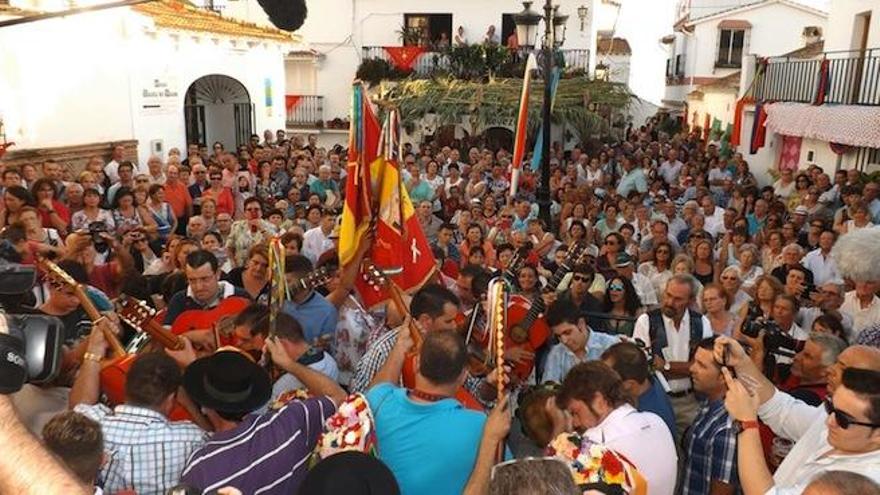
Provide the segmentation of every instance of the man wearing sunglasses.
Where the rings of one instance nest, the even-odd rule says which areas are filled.
[[[880,482],[880,374],[880,349],[866,346],[852,346],[841,353],[828,375],[828,387],[831,394],[824,405],[812,407],[776,389],[751,361],[739,343],[727,337],[718,337],[715,347],[715,359],[728,367],[724,370],[728,391],[724,405],[739,425],[738,444],[739,475],[744,493],[766,493],[770,494],[801,493],[813,477],[825,471],[841,470],[859,473]],[[764,461],[757,426],[758,417],[777,434],[796,442],[775,473],[771,474]],[[730,369],[734,369],[738,378],[732,378]]]

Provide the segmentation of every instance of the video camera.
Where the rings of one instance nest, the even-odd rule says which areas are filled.
[[[42,315],[17,313],[22,296],[33,287],[36,279],[36,267],[4,263],[0,267],[0,306],[2,310],[0,317],[0,394],[9,394],[18,391],[25,383],[40,384],[51,382],[58,374],[60,368],[64,331],[62,322],[54,317]]]
[[[792,357],[803,348],[803,342],[793,338],[785,333],[773,319],[767,319],[762,316],[753,319],[747,318],[743,325],[742,333],[751,338],[758,338],[762,329],[764,332],[763,342],[767,353],[781,356]]]

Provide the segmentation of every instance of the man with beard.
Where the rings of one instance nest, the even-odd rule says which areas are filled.
[[[689,369],[692,363],[690,359],[691,351],[700,341],[712,335],[711,325],[706,317],[690,309],[693,305],[696,295],[695,280],[690,275],[680,274],[672,277],[667,283],[661,307],[640,316],[635,323],[633,337],[636,341],[640,339],[652,350],[655,368],[662,371],[668,381],[669,387],[668,392],[676,414],[677,428],[677,437],[681,436],[686,428],[691,425],[698,409],[691,385]]]

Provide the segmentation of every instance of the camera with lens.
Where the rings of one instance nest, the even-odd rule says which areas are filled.
[[[767,353],[772,354],[791,357],[795,355],[803,346],[803,342],[795,339],[786,334],[777,323],[772,319],[768,319],[762,316],[752,319],[748,319],[743,323],[742,333],[751,338],[758,338],[762,330],[764,333],[763,343]]]
[[[88,228],[88,234],[90,235],[96,251],[103,253],[107,251],[109,247],[106,240],[101,236],[109,231],[105,222],[101,221],[90,222]]]
[[[0,394],[9,394],[18,391],[26,383],[31,383],[36,385],[48,383],[55,379],[60,370],[64,332],[63,323],[57,318],[43,315],[19,313],[21,297],[32,288],[36,279],[36,267],[7,263],[2,263],[0,267],[0,334]]]

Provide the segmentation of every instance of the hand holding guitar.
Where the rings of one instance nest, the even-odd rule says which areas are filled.
[[[193,330],[186,332],[180,335],[186,340],[189,341],[191,346],[199,353],[203,355],[213,353],[217,348],[216,340],[213,332],[210,328],[205,330]]]
[[[197,359],[197,355],[192,343],[187,337],[180,337],[184,344],[183,350],[173,350],[169,348],[165,348],[165,352],[176,361],[181,368],[185,368]]]
[[[99,327],[107,321],[104,320],[94,325],[88,338],[86,349],[86,352],[104,359],[105,355],[106,357],[108,347],[108,343],[104,335],[105,330]]]

